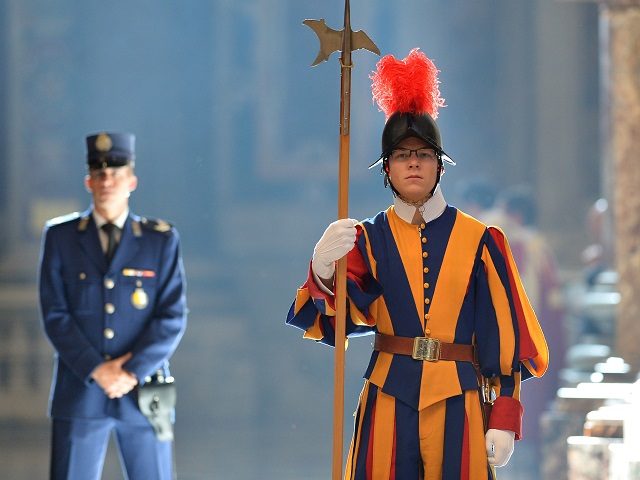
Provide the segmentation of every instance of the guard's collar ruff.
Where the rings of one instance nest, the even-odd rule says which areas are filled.
[[[439,217],[443,213],[447,206],[446,200],[445,200],[439,184],[432,197],[421,206],[418,209],[426,224],[432,221]],[[415,213],[416,207],[405,202],[397,196],[394,196],[394,210],[399,217],[408,223],[412,223],[413,218]]]

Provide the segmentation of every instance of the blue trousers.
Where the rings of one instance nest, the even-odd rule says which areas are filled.
[[[101,419],[53,419],[50,480],[100,480],[111,431],[115,432],[116,442],[125,480],[173,480],[172,442],[160,442],[156,439],[153,429],[150,425],[133,424],[110,418]]]

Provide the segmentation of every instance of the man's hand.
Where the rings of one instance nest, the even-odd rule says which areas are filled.
[[[489,464],[496,467],[501,467],[507,464],[514,450],[514,441],[515,433],[511,431],[493,429],[489,429],[485,435],[486,448]]]
[[[122,368],[122,365],[130,359],[132,355],[130,352],[120,357],[104,362],[94,369],[91,376],[102,389],[109,398],[120,398],[128,393],[137,385],[138,381],[136,377]]]
[[[312,264],[312,271],[321,279],[327,280],[332,279],[335,271],[335,262],[346,255],[350,251],[354,248],[357,232],[355,226],[358,222],[353,219],[341,219],[333,222],[329,225],[316,245],[314,249]]]

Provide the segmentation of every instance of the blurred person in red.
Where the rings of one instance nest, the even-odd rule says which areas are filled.
[[[531,388],[524,383],[522,401],[526,414],[523,418],[523,441],[520,453],[528,457],[526,463],[536,470],[539,463],[541,442],[540,417],[555,397],[559,384],[559,371],[563,368],[566,350],[566,335],[564,321],[564,300],[555,256],[547,240],[537,227],[537,210],[532,190],[523,184],[506,189],[498,195],[496,208],[498,212],[495,219],[508,236],[514,258],[531,304],[536,312],[547,341],[550,354],[550,364],[545,376]],[[514,467],[518,463],[517,456],[514,460]]]

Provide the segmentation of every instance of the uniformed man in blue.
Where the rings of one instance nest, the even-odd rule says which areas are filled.
[[[51,479],[100,479],[109,438],[114,431],[126,479],[131,480],[173,479],[172,441],[159,441],[151,425],[137,405],[137,388],[155,376],[169,378],[168,361],[178,345],[186,326],[185,280],[177,231],[166,222],[139,217],[129,210],[129,197],[138,184],[134,171],[134,135],[126,133],[99,133],[86,137],[88,169],[84,184],[94,200],[87,211],[50,220],[44,228],[39,275],[40,306],[45,331],[56,353],[49,407],[52,422]]]

